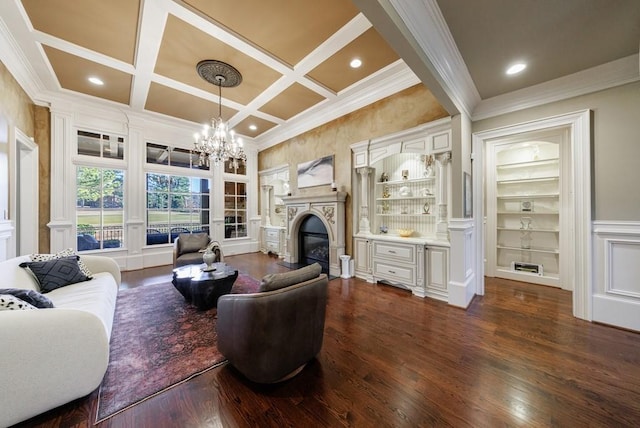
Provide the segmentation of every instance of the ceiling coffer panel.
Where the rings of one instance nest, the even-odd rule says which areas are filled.
[[[298,83],[294,83],[260,108],[261,111],[284,120],[290,119],[292,117],[317,104],[326,98]]]
[[[359,11],[350,0],[295,1],[287,0],[240,0],[236,1],[186,0],[186,3],[212,20],[223,25],[228,29],[286,64],[294,66],[323,42],[357,15]]]
[[[22,3],[33,26],[37,30],[74,44],[124,62],[130,64],[134,63],[140,6],[140,0],[84,0],[80,1],[58,0],[23,0]]]
[[[145,109],[151,111],[206,125],[211,125],[211,119],[218,117],[219,106],[217,102],[213,102],[164,86],[153,82],[150,87]],[[222,116],[224,120],[229,120],[237,111],[222,105]],[[194,133],[200,130],[194,129]]]
[[[241,135],[254,138],[276,126],[277,124],[267,120],[253,116],[249,116],[249,117],[243,120],[232,128],[235,132]],[[256,128],[254,129],[249,128],[253,125]]]
[[[398,60],[398,56],[374,28],[370,28],[350,43],[313,69],[308,76],[337,93],[384,67]],[[363,64],[358,68],[350,68],[349,63],[356,58],[360,59]]]
[[[68,53],[46,46],[42,46],[61,87],[65,89],[124,104],[129,104],[132,81],[131,75]],[[94,85],[88,81],[88,77],[96,77],[105,82],[103,86]]]
[[[226,44],[204,32],[169,14],[155,68],[155,73],[196,88],[217,94],[218,90],[217,86],[207,82],[197,74],[196,66],[200,61],[210,59],[221,61],[229,64],[236,68],[242,75],[243,79],[241,84],[234,88],[224,88],[221,95],[225,98],[246,105],[279,78],[282,75],[240,51]]]

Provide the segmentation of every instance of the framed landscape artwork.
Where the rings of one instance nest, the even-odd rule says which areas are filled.
[[[309,187],[332,184],[333,180],[333,155],[329,155],[315,160],[298,164],[297,169],[297,187],[301,188]]]

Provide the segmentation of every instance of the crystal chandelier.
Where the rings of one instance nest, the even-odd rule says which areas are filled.
[[[236,137],[234,131],[228,129],[228,125],[222,120],[221,87],[236,87],[242,82],[242,77],[239,71],[230,65],[220,61],[212,60],[205,60],[197,63],[197,72],[204,80],[219,87],[219,111],[218,118],[211,118],[211,125],[205,125],[203,131],[194,135],[195,140],[194,145],[196,150],[199,154],[199,166],[208,166],[212,163],[216,166],[230,159],[236,169],[239,162],[245,162],[247,157],[243,149],[242,139]]]

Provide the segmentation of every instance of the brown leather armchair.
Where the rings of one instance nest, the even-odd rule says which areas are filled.
[[[323,340],[328,281],[326,274],[321,274],[321,266],[316,263],[301,269],[281,274],[272,274],[264,277],[259,292],[250,294],[228,294],[220,297],[217,306],[217,325],[218,347],[220,351],[238,371],[251,381],[259,383],[272,383],[286,380],[298,374],[310,360],[316,357],[321,349]]]
[[[175,268],[191,264],[199,264],[203,263],[203,257],[204,251],[207,247],[211,246],[212,251],[216,254],[216,258],[213,262],[223,262],[223,256],[222,250],[218,242],[212,241],[207,233],[181,233],[175,238],[173,248],[173,267]]]

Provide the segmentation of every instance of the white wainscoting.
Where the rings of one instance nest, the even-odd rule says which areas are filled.
[[[633,330],[640,331],[640,222],[594,221],[593,225],[594,237],[594,258],[593,321],[600,322]]]
[[[449,222],[450,246],[450,267],[448,303],[454,306],[466,308],[471,303],[476,291],[475,276],[475,263],[474,250],[476,246],[473,219],[451,219]]]
[[[14,242],[12,238],[14,232],[14,228],[10,220],[0,220],[0,261],[3,261],[14,256],[15,251],[11,252],[11,244]]]

